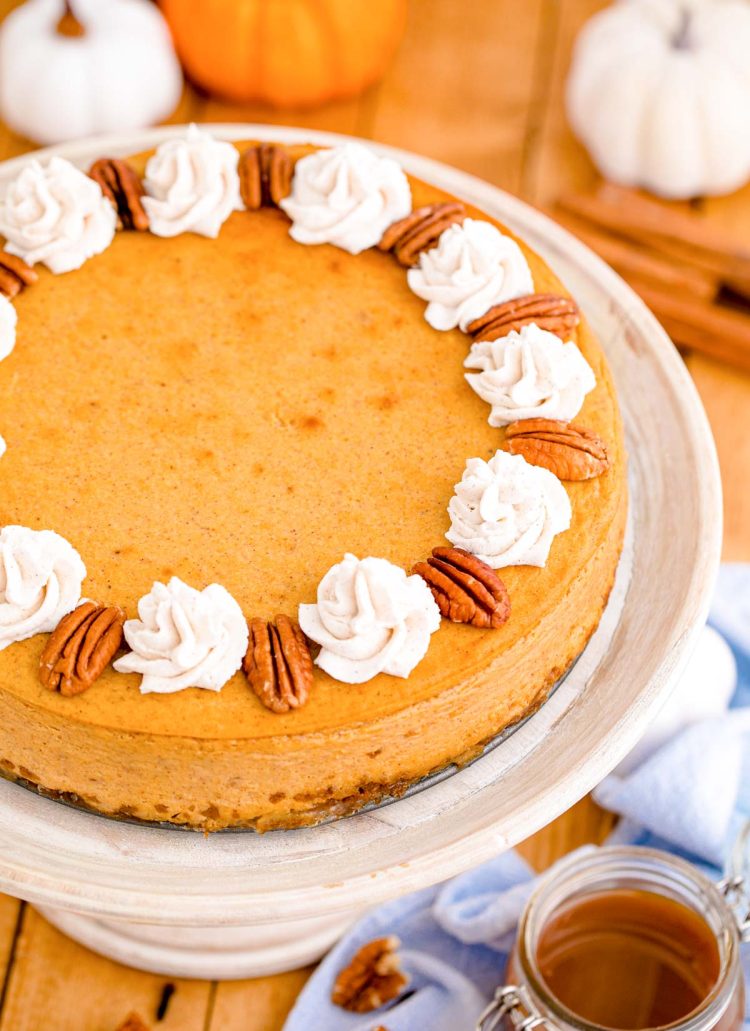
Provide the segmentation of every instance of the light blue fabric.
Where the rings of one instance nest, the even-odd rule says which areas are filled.
[[[383,905],[363,918],[323,961],[301,994],[285,1025],[285,1031],[372,1031],[382,1025],[392,1031],[469,1031],[503,977],[518,918],[533,886],[532,871],[515,852],[509,852],[445,884]],[[690,859],[717,880],[741,823],[750,817],[750,565],[733,564],[722,567],[709,621],[729,642],[737,661],[738,683],[729,714],[687,727],[628,775],[607,777],[594,794],[599,803],[624,817],[609,840],[666,849]],[[412,980],[406,992],[392,1005],[361,1017],[331,1005],[330,996],[335,977],[362,944],[385,935],[397,935],[402,943],[402,963]],[[744,947],[746,976],[750,977],[750,947]],[[750,1030],[750,992],[745,1026]]]

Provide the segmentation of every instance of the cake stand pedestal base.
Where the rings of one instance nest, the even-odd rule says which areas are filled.
[[[362,910],[319,918],[258,924],[251,926],[179,927],[90,917],[54,908],[38,907],[40,913],[60,931],[92,950],[125,965],[161,975],[217,980],[228,980],[265,976],[301,967],[321,958],[361,914]]]

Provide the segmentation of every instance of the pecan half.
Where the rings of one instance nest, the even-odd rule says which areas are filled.
[[[513,331],[519,331],[523,326],[534,323],[540,328],[559,335],[572,331],[580,323],[580,314],[577,304],[572,299],[548,294],[530,294],[494,306],[482,316],[471,322],[466,331],[478,341],[495,340]]]
[[[117,1031],[150,1031],[150,1029],[141,1018],[139,1014],[131,1012],[122,1024],[118,1026]]]
[[[427,582],[443,617],[453,622],[468,623],[481,628],[500,628],[510,616],[510,601],[504,583],[493,569],[483,561],[462,548],[436,547],[427,561],[417,563],[413,568],[413,572],[419,575]]]
[[[609,461],[606,444],[595,432],[582,427],[555,420],[531,419],[513,423],[506,427],[506,443],[510,453],[522,455],[529,463],[546,468],[562,480],[581,481],[599,476],[609,468]]]
[[[386,229],[377,247],[384,251],[392,251],[399,262],[406,267],[417,264],[421,252],[435,246],[441,234],[452,225],[463,222],[465,215],[465,207],[459,202],[443,202],[429,205],[416,209],[402,219],[394,223]]]
[[[339,974],[333,987],[331,999],[334,1004],[351,1012],[366,1013],[376,1009],[395,999],[409,982],[409,977],[402,970],[397,952],[400,942],[398,938],[391,936],[374,940],[360,948],[351,961]]]
[[[39,678],[44,687],[68,697],[77,695],[87,690],[98,678],[111,660],[122,642],[125,614],[121,608],[100,606],[93,602],[85,601],[64,617],[50,636],[40,658]]]
[[[264,206],[276,206],[290,193],[294,164],[291,157],[285,148],[274,144],[263,143],[249,147],[243,152],[239,160],[238,171],[240,179],[240,189],[243,202],[248,210],[257,210]]]
[[[313,681],[313,665],[308,643],[299,625],[285,615],[277,615],[274,623],[255,618],[249,622],[250,639],[243,665],[243,669],[252,688],[262,703],[274,713],[284,713],[306,704]]]
[[[9,299],[13,298],[26,286],[34,284],[38,279],[38,275],[31,266],[22,259],[5,251],[0,251],[0,293]]]
[[[118,215],[118,228],[129,230],[144,231],[149,228],[149,219],[141,201],[145,193],[140,177],[130,165],[123,160],[115,158],[103,158],[94,162],[89,170],[88,175],[98,183],[103,193],[113,205]]]

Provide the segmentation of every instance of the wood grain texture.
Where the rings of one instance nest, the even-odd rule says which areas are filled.
[[[22,928],[25,915],[26,905],[13,898],[0,895],[0,1015],[2,1012],[4,1001],[8,991],[10,977],[15,959],[17,944]]]
[[[536,83],[536,103],[533,124],[533,140],[527,149],[520,195],[536,205],[545,205],[569,190],[584,190],[596,181],[596,173],[585,152],[572,135],[565,116],[565,84],[575,39],[585,21],[594,13],[607,5],[607,0],[545,0],[543,28],[545,35]]]
[[[520,189],[536,81],[538,49],[542,27],[543,0],[529,0],[521,6],[516,0],[501,0],[458,3],[454,0],[417,0],[411,4],[408,31],[395,64],[378,90],[366,134],[380,141],[423,153],[475,174],[514,192]]]
[[[137,1011],[146,1021],[155,1022],[166,979],[122,967],[79,946],[52,927],[32,907],[26,907],[22,927],[16,943],[14,962],[9,979],[0,1021],[0,1031],[93,1031],[114,1031],[130,1011]],[[203,1031],[211,987],[206,981],[175,981],[175,990],[159,1028],[165,1031]]]
[[[211,1031],[279,1031],[299,992],[314,969],[309,967],[291,973],[256,979],[252,981],[222,982],[218,985],[213,1003],[210,1026]]]
[[[747,486],[750,475],[750,436],[747,427],[750,410],[750,373],[744,373],[703,357],[688,356],[687,364],[706,408],[718,451],[722,477],[724,500],[724,542],[723,557],[725,561],[750,561],[750,491]]]
[[[255,106],[238,107],[206,98],[187,88],[171,121],[230,120],[273,121],[370,136],[439,158],[521,194],[533,203],[548,204],[564,191],[583,189],[596,178],[591,163],[565,126],[562,86],[575,36],[584,20],[606,0],[475,0],[460,5],[453,0],[412,0],[407,36],[387,80],[358,100],[329,106],[320,111],[279,113]],[[112,1031],[131,1008],[153,1022],[164,985],[163,979],[117,966],[63,937],[32,910],[5,896],[0,899],[0,996],[0,1031]],[[716,438],[725,484],[725,558],[750,560],[750,496],[746,488],[750,467],[750,437],[743,428],[750,406],[750,378],[704,359],[690,358],[688,364],[708,411]],[[280,1029],[293,1000],[310,971],[304,970],[276,977],[214,986],[204,982],[180,982],[159,1028],[192,1031],[273,1031]],[[587,798],[521,846],[522,854],[539,870],[584,841],[603,840],[612,821]],[[745,237],[750,226],[750,186],[733,197],[705,202],[700,209],[708,221]],[[0,125],[0,160],[25,152],[33,145]],[[21,0],[0,0],[1,17]]]

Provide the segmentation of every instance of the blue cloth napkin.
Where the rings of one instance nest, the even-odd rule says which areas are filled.
[[[512,850],[449,882],[383,905],[365,916],[329,954],[306,985],[287,1021],[284,1031],[372,1031],[382,1025],[393,1031],[472,1031],[479,1015],[502,980],[518,919],[535,882],[533,870]],[[609,842],[646,845],[677,853],[699,865],[711,878],[718,880],[739,826],[750,817],[750,565],[735,564],[722,566],[709,622],[731,646],[737,665],[738,681],[729,712],[688,726],[626,775],[611,774],[594,792],[598,803],[622,816]],[[400,938],[402,964],[412,981],[396,1003],[367,1015],[352,1014],[331,1004],[331,989],[338,973],[364,943],[389,934]],[[750,946],[744,957],[746,977],[750,978]],[[750,1029],[750,992],[745,1026]]]

